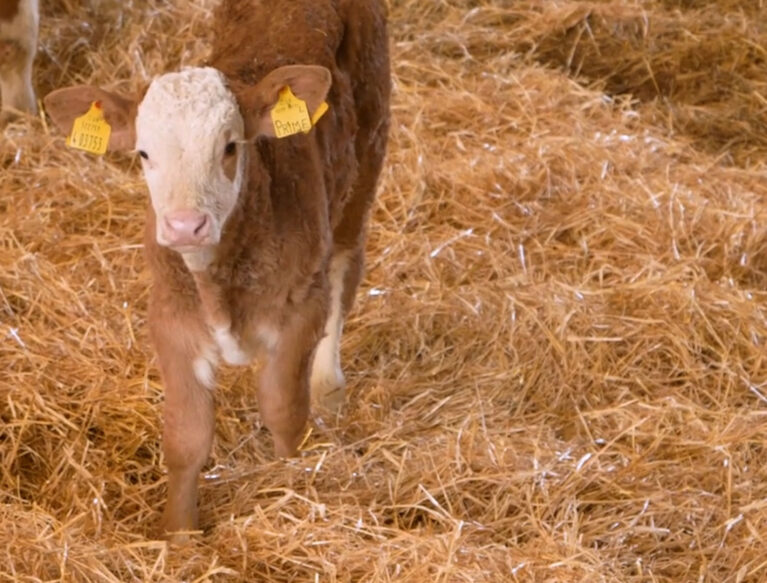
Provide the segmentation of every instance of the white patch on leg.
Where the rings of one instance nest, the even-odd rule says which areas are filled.
[[[340,343],[343,325],[342,302],[345,278],[349,267],[350,255],[349,251],[336,254],[332,257],[329,270],[330,294],[330,310],[324,330],[325,334],[318,344],[313,360],[310,381],[312,400],[331,409],[338,409],[343,403],[345,379],[340,364]]]
[[[279,332],[275,327],[264,325],[258,326],[257,332],[258,338],[264,349],[270,352],[274,350],[279,341]]]
[[[198,381],[205,387],[212,390],[215,386],[215,369],[218,363],[218,357],[213,346],[207,346],[202,352],[192,363],[194,374]]]
[[[244,365],[249,363],[251,359],[241,348],[237,339],[233,336],[229,327],[224,328],[214,328],[214,337],[219,348],[221,355],[225,362],[232,365]]]

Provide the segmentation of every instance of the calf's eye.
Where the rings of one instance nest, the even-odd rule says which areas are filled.
[[[148,154],[143,150],[139,150],[138,152],[141,158],[145,159],[143,160],[148,160]]]
[[[236,143],[234,142],[229,142],[225,147],[225,148],[224,152],[226,156],[232,156],[236,151]]]

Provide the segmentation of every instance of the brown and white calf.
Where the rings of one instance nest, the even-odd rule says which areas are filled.
[[[2,113],[4,117],[13,111],[36,112],[36,100],[32,82],[32,67],[36,52],[39,23],[38,0],[0,0],[0,98],[2,102]]]
[[[46,110],[64,132],[98,99],[112,128],[110,148],[138,150],[151,199],[148,209],[145,248],[153,279],[149,313],[150,331],[165,386],[164,449],[168,472],[168,499],[163,525],[168,532],[197,528],[197,477],[209,454],[214,432],[213,388],[216,363],[248,364],[255,355],[265,358],[257,394],[261,416],[272,435],[278,456],[294,455],[304,432],[311,401],[337,407],[343,399],[344,378],[339,363],[340,332],[362,273],[365,225],[382,165],[388,133],[390,80],[384,0],[225,0],[214,15],[212,55],[207,67],[189,68],[155,78],[141,99],[131,99],[90,86],[60,89],[45,97]],[[269,114],[286,85],[315,112],[325,99],[330,108],[310,132],[278,140]]]

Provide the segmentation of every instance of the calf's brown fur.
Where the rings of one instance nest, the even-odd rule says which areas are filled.
[[[16,15],[18,13],[20,0],[0,0],[0,21],[9,21],[13,19]]]
[[[342,310],[348,312],[362,273],[365,225],[382,165],[388,132],[390,83],[385,12],[382,0],[225,0],[215,13],[213,31],[214,45],[208,65],[223,72],[239,104],[247,128],[263,118],[264,101],[253,98],[251,89],[275,69],[287,65],[321,65],[329,70],[333,80],[326,98],[330,109],[311,132],[284,139],[259,138],[251,144],[246,181],[235,208],[227,220],[212,261],[205,270],[192,272],[177,252],[156,242],[154,209],[149,205],[145,242],[146,254],[153,277],[149,314],[150,331],[165,386],[164,449],[168,472],[168,500],[163,524],[168,532],[197,528],[197,477],[209,454],[214,430],[214,396],[194,372],[192,363],[214,344],[212,329],[228,328],[247,354],[259,353],[265,358],[257,396],[262,417],[273,436],[277,455],[294,455],[304,431],[310,404],[309,377],[313,356],[329,313],[329,272],[332,265],[343,263]],[[115,96],[93,89],[93,97],[103,99],[108,120]],[[55,122],[66,130],[73,116],[51,112]],[[55,95],[45,101],[58,110]],[[130,128],[121,134],[130,137]]]

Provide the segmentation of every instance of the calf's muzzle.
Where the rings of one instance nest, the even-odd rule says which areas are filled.
[[[207,214],[199,211],[186,209],[166,213],[163,218],[162,227],[162,235],[167,245],[173,247],[200,246],[207,243],[210,233],[211,220]]]

